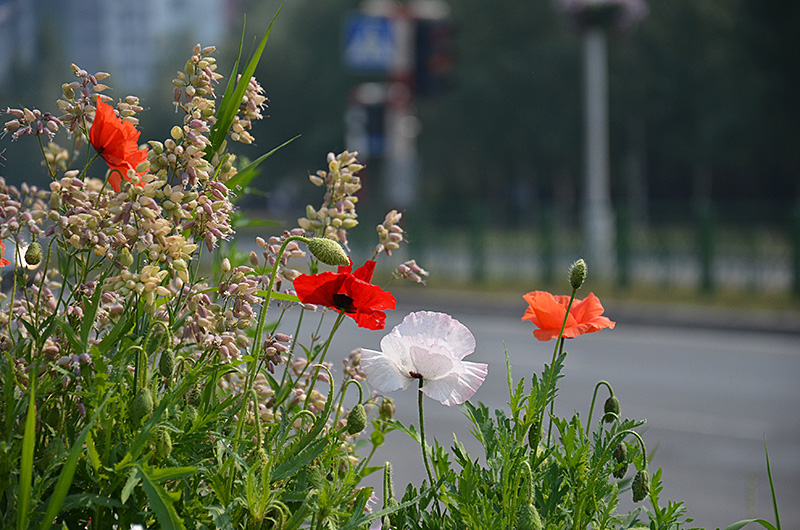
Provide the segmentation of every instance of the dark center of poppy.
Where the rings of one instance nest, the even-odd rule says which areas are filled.
[[[353,311],[352,304],[353,306],[353,299],[346,295],[338,293],[332,295],[335,307],[347,313]]]
[[[422,380],[423,378],[422,374],[419,373],[414,371],[410,371],[409,373],[410,377]]]

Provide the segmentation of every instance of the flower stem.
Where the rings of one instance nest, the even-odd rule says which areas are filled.
[[[318,365],[322,365],[333,337],[338,328],[341,324],[344,318],[345,314],[344,312],[340,312],[337,317],[337,320],[335,321],[328,338],[323,348],[320,358],[316,363]],[[311,378],[309,386],[306,392],[306,398],[304,402],[303,410],[307,410],[308,403],[318,378],[321,367],[318,366],[312,378]],[[329,398],[334,399],[331,395]]]
[[[591,423],[593,412],[594,407],[596,400],[598,390],[601,385],[605,385],[609,390],[611,396],[615,396],[614,395],[613,389],[607,381],[601,379],[596,385],[594,391],[587,423],[588,428],[591,428]]]
[[[423,409],[423,397],[422,388],[424,380],[420,378],[419,380],[418,401],[419,420],[420,430],[420,440],[424,464],[427,472],[432,489],[434,485],[434,481],[430,465],[428,461],[427,448],[425,433]]]
[[[546,396],[540,416],[540,425],[542,424],[545,410],[550,392],[550,387],[553,382],[554,367],[556,360],[563,350],[564,340],[563,335],[569,316],[571,308],[577,292],[577,288],[573,288],[571,296],[566,310],[564,319],[558,335],[551,362],[546,387],[545,385]],[[555,395],[550,402],[550,419],[548,427],[547,447],[550,443],[552,424],[552,415],[554,408]]]

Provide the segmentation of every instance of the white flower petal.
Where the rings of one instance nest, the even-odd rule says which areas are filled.
[[[487,364],[463,361],[457,367],[461,370],[455,370],[443,378],[435,380],[427,380],[423,382],[422,392],[429,397],[449,406],[460,404],[472,397],[483,382],[488,372]]]
[[[414,379],[408,377],[408,371],[403,369],[388,355],[382,352],[365,349],[361,350],[362,356],[360,366],[366,375],[370,385],[377,390],[381,392],[390,392],[395,390],[407,388]]]
[[[467,327],[447,314],[427,311],[411,313],[405,317],[401,324],[395,327],[392,333],[396,332],[400,336],[406,338],[418,338],[443,345],[449,350],[454,358],[461,359],[474,351],[476,344],[474,337]]]
[[[434,380],[444,378],[454,370],[454,362],[460,362],[452,359],[447,355],[443,355],[424,347],[413,345],[410,349],[413,371],[421,375],[424,380]]]
[[[424,394],[449,406],[462,403],[473,396],[486,377],[487,364],[461,361],[464,357],[475,350],[475,339],[465,326],[447,314],[424,311],[408,314],[403,321],[381,340],[382,352],[362,349],[361,365],[371,386],[379,391],[384,392],[407,388],[418,375],[423,379],[422,390]]]

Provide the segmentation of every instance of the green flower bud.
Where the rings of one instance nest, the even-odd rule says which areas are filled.
[[[638,502],[644,499],[650,493],[650,483],[649,474],[644,470],[638,471],[633,480],[632,485],[633,501]]]
[[[130,267],[134,263],[134,259],[129,249],[124,247],[120,252],[118,259],[121,264],[126,267]]]
[[[618,479],[622,479],[627,471],[628,465],[627,456],[628,458],[628,453],[627,446],[623,443],[619,443],[614,448],[612,452],[613,458],[617,465],[614,467],[613,476]]]
[[[24,257],[25,261],[28,265],[37,265],[41,262],[42,256],[42,251],[39,243],[34,241],[29,245]]]
[[[199,406],[202,397],[202,393],[200,389],[196,387],[191,387],[186,394],[187,403],[195,407]]]
[[[309,240],[307,244],[309,251],[318,259],[322,262],[334,266],[344,266],[349,265],[350,261],[347,255],[339,244],[331,239],[316,237]]]
[[[175,364],[175,355],[172,349],[167,349],[162,352],[159,361],[159,372],[164,378],[171,379],[173,375]]]
[[[529,503],[523,503],[518,510],[517,519],[515,527],[515,530],[542,530],[543,526],[538,512],[533,504]]]
[[[616,397],[612,395],[605,401],[604,408],[604,422],[610,423],[619,417],[620,411],[620,406],[619,401]]]
[[[140,389],[129,406],[129,415],[132,422],[135,426],[139,426],[143,420],[153,412],[154,406],[153,395],[149,388],[144,387]]]
[[[366,426],[367,417],[365,409],[363,405],[359,403],[351,410],[347,420],[347,430],[348,434],[353,435],[360,433]]]
[[[389,420],[393,418],[395,414],[395,407],[393,399],[387,397],[383,397],[381,404],[379,408],[379,418],[384,421]]]
[[[528,433],[528,445],[532,450],[538,446],[540,436],[539,429],[539,422],[535,421],[530,427]]]
[[[162,460],[166,458],[171,454],[172,446],[171,436],[169,432],[166,428],[161,427],[157,430],[155,439],[154,448],[155,449],[154,453],[157,460]]]
[[[197,410],[193,405],[188,405],[184,410],[185,417],[190,424],[193,424],[197,419]]]
[[[587,272],[587,267],[585,262],[583,259],[579,259],[571,266],[569,278],[570,278],[570,283],[573,289],[579,289],[583,284],[586,278]]]

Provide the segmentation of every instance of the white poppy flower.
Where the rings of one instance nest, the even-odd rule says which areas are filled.
[[[423,380],[421,391],[429,397],[449,406],[463,403],[473,395],[485,379],[487,372],[487,364],[464,361],[462,359],[473,352],[476,344],[473,335],[463,324],[444,313],[422,311],[408,314],[402,322],[381,340],[381,351],[362,349],[361,366],[370,385],[383,393],[406,388],[415,380]]]

